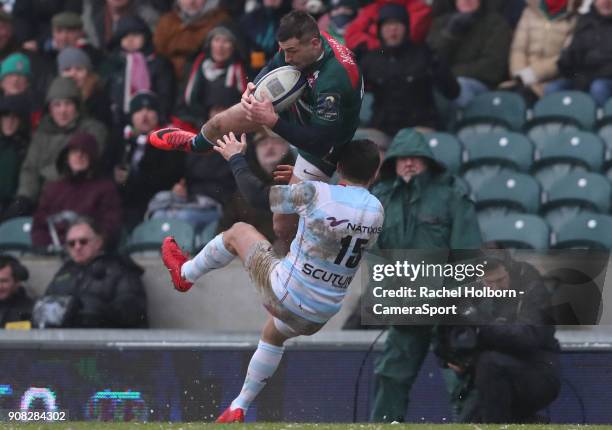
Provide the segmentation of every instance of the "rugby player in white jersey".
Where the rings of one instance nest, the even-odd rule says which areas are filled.
[[[276,370],[283,354],[283,344],[289,338],[301,335],[311,335],[320,330],[331,317],[339,311],[349,285],[357,270],[364,251],[374,244],[382,228],[384,213],[381,203],[367,189],[376,176],[380,161],[379,149],[370,140],[357,140],[346,146],[341,153],[336,166],[340,179],[338,186],[322,182],[306,181],[291,185],[272,186],[269,191],[269,204],[273,213],[299,215],[298,231],[285,258],[278,259],[273,252],[270,242],[250,224],[237,223],[214,238],[191,260],[185,256],[172,237],[167,237],[162,247],[162,257],[177,290],[184,292],[190,289],[195,281],[209,271],[226,266],[237,256],[241,259],[269,314],[257,349],[250,362],[243,388],[238,396],[216,422],[242,422],[249,406]],[[232,133],[219,140],[215,150],[225,156],[231,163],[236,161],[246,144],[245,135],[239,142]]]

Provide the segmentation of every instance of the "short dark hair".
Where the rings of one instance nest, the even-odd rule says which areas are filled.
[[[376,174],[380,164],[380,153],[378,148],[375,143],[368,139],[361,139],[352,141],[344,146],[340,154],[337,165],[341,176],[353,182],[362,184],[366,184],[372,180]]]
[[[67,230],[65,231],[67,232],[75,226],[80,225],[88,225],[95,234],[100,237],[104,240],[105,239],[104,233],[100,226],[92,217],[83,215],[79,215],[77,218],[70,222]]]
[[[0,269],[4,269],[6,267],[10,267],[13,280],[16,282],[20,282],[25,281],[29,278],[29,274],[28,269],[24,266],[14,257],[10,255],[0,255]]]
[[[278,42],[284,42],[292,38],[295,38],[301,41],[307,38],[318,37],[320,34],[317,22],[315,20],[312,16],[305,12],[301,11],[292,11],[282,17],[276,34]]]

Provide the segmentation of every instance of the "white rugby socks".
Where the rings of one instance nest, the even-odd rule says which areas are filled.
[[[231,404],[232,409],[240,408],[246,411],[252,402],[265,386],[268,380],[275,372],[283,355],[284,347],[275,346],[260,340],[257,349],[252,357],[248,367],[246,378],[240,394]]]
[[[181,274],[183,278],[190,282],[194,282],[202,276],[212,270],[226,266],[235,258],[235,255],[228,251],[224,245],[223,240],[223,233],[220,233],[213,239],[192,259],[184,263],[181,269]]]

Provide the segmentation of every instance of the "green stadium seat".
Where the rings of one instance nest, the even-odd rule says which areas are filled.
[[[559,179],[575,172],[594,171],[601,171],[605,154],[604,144],[600,137],[590,132],[575,131],[562,133],[557,136],[551,136],[539,144],[539,148],[536,152],[533,174],[540,182],[545,190],[549,190],[552,185]]]
[[[204,246],[211,240],[215,237],[216,233],[219,223],[218,221],[213,221],[208,224],[195,238],[195,246],[196,250],[200,249]]]
[[[610,198],[612,194],[612,187],[604,176],[597,174],[585,172],[575,172],[558,180],[545,195],[545,202],[542,209],[542,214],[554,231],[558,231],[564,224],[582,214],[599,213],[607,213],[610,209]]]
[[[612,192],[612,186],[605,176],[597,173],[585,172],[576,172],[565,177],[553,184],[549,191],[545,193],[543,209],[546,210],[562,206],[579,206],[591,209],[600,213],[605,213],[610,212]]]
[[[567,222],[556,232],[552,236],[552,247],[560,249],[612,249],[612,216],[601,214],[580,214],[579,216]]]
[[[473,138],[473,136],[483,134],[488,134],[498,132],[505,132],[510,131],[507,126],[499,124],[474,124],[472,125],[467,125],[456,131],[455,135],[461,142],[465,142]]]
[[[171,219],[152,219],[143,222],[136,227],[131,234],[124,249],[128,253],[136,253],[150,251],[159,251],[162,243],[166,236],[173,236],[182,249],[191,253],[193,249],[195,235],[192,226],[184,221]]]
[[[534,249],[548,249],[549,245],[550,231],[549,227],[545,221],[537,215],[527,214],[511,214],[505,216],[492,218],[480,224],[483,240],[488,241],[495,241],[505,248]]]
[[[436,160],[444,164],[449,171],[454,174],[458,173],[461,165],[462,149],[462,145],[452,134],[439,132],[425,134],[425,138],[427,139],[429,146],[433,153]]]
[[[533,107],[533,117],[526,126],[529,129],[537,125],[549,123],[573,124],[582,129],[589,130],[593,129],[596,118],[596,104],[589,94],[579,91],[559,91],[547,95],[541,98]]]
[[[527,130],[525,133],[530,140],[534,143],[536,147],[539,147],[542,142],[552,136],[556,136],[562,133],[579,131],[581,129],[573,123],[552,122],[548,123],[536,125]]]
[[[476,206],[479,213],[484,212],[490,213],[495,211],[501,214],[510,213],[536,213],[539,211],[541,199],[541,191],[540,186],[536,180],[529,175],[517,172],[508,172],[493,178],[489,181],[485,187],[481,187],[478,191],[474,193]]]
[[[18,217],[7,220],[0,225],[0,251],[5,252],[15,252],[24,253],[32,251],[31,233],[32,225],[32,217]]]
[[[462,178],[468,183],[472,193],[478,192],[482,186],[486,184],[491,180],[496,177],[503,174],[516,172],[516,170],[499,164],[492,164],[490,165],[484,165],[471,168],[467,170],[462,174]]]
[[[373,113],[373,106],[374,98],[373,94],[369,92],[364,92],[363,96],[361,108],[359,116],[361,127],[367,127],[372,119]]]
[[[464,145],[466,152],[466,160],[463,167],[464,171],[470,168],[485,165],[500,165],[514,170],[528,172],[531,167],[534,155],[533,145],[523,134],[512,132],[496,132],[492,133],[475,135],[464,141]]]
[[[526,105],[524,100],[519,94],[506,91],[491,91],[480,94],[473,99],[461,113],[461,118],[456,129],[460,130],[464,127],[485,124],[505,126],[508,129],[517,131],[521,130],[525,122],[526,114]]]

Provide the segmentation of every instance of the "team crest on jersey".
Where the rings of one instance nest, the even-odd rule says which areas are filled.
[[[317,117],[326,121],[332,122],[337,120],[339,116],[339,106],[340,98],[339,94],[332,94],[329,93],[325,94],[321,94],[317,100],[316,109],[315,113]]]
[[[307,82],[310,88],[313,88],[315,85],[316,81],[318,78],[320,72],[318,70],[313,73],[308,75],[307,78]]]

